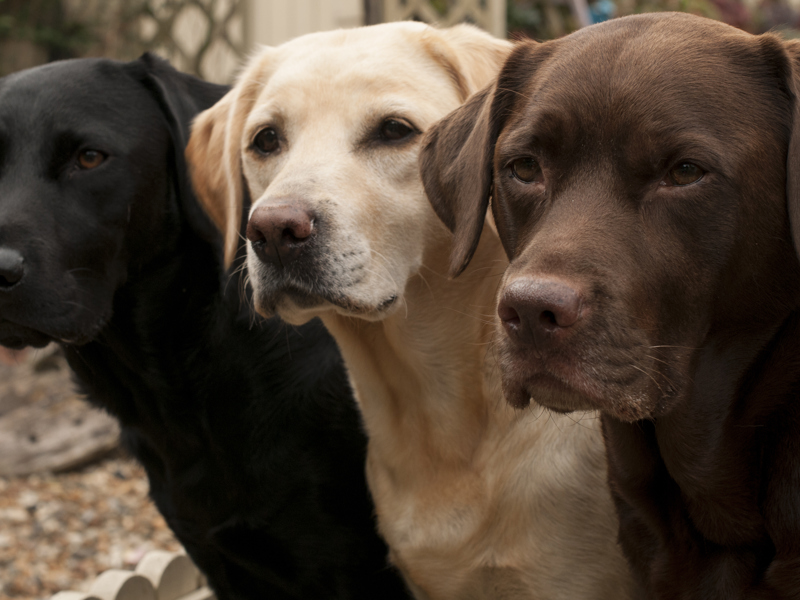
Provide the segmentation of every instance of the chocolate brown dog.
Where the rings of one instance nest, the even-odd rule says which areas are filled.
[[[800,46],[771,35],[753,36],[716,22],[682,14],[650,14],[607,22],[553,42],[520,44],[509,58],[496,83],[430,130],[421,159],[425,188],[438,215],[455,234],[452,274],[461,272],[475,248],[491,195],[492,216],[511,263],[500,291],[498,312],[502,325],[499,342],[506,397],[518,407],[531,398],[555,410],[602,409],[611,480],[621,522],[620,536],[628,557],[651,598],[799,598],[800,592],[800,267],[795,249],[800,241],[800,111]]]

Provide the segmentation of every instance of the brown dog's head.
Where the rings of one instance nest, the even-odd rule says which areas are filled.
[[[800,122],[798,108],[800,48],[773,35],[753,36],[716,22],[683,14],[649,14],[610,21],[553,42],[518,45],[495,83],[434,127],[425,138],[421,159],[424,185],[435,211],[456,236],[451,272],[456,275],[467,264],[479,236],[489,201],[501,240],[511,261],[501,288],[498,307],[504,388],[508,401],[521,407],[531,398],[558,411],[597,407],[625,421],[658,416],[690,396],[702,377],[704,386],[731,392],[744,369],[798,302],[798,262],[793,245],[800,243]]]
[[[512,45],[466,25],[440,30],[419,23],[401,22],[307,35],[275,48],[266,48],[250,62],[232,91],[220,103],[197,118],[187,151],[198,195],[226,237],[226,255],[230,260],[238,245],[243,192],[246,188],[253,201],[247,228],[248,268],[257,310],[263,314],[277,313],[289,322],[300,323],[325,311],[374,320],[382,319],[401,305],[407,280],[419,270],[427,242],[439,242],[442,227],[426,200],[418,171],[418,153],[423,131],[493,79]]]

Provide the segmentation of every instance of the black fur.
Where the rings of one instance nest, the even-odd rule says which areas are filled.
[[[190,191],[183,153],[192,117],[218,100],[227,90],[177,72],[160,59],[147,55],[128,64],[92,58],[57,63],[0,78],[0,261],[23,256],[21,280],[0,263],[0,343],[10,347],[39,346],[57,339],[90,400],[120,419],[125,447],[145,466],[156,505],[220,598],[386,599],[407,597],[402,582],[386,565],[387,548],[377,535],[364,473],[366,440],[337,348],[318,321],[298,329],[252,317],[238,276],[229,276],[222,268],[221,242]],[[94,169],[81,168],[79,158],[86,149],[100,151],[105,159]]]

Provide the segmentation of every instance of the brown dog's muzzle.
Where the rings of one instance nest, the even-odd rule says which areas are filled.
[[[534,277],[519,277],[506,286],[498,304],[498,314],[505,330],[512,343],[530,347],[529,351],[538,358],[550,347],[558,344],[576,330],[584,309],[584,301],[582,293],[572,285],[554,278]]]
[[[274,205],[262,205],[253,212],[247,225],[246,236],[259,259],[266,263],[279,267],[287,266],[297,258],[317,233],[317,219],[315,213],[302,203],[282,204]]]

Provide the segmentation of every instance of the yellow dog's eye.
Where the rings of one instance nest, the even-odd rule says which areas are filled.
[[[94,169],[104,162],[106,156],[101,152],[89,149],[81,151],[78,156],[78,162],[81,168],[87,170]]]
[[[705,171],[696,164],[688,162],[682,162],[671,169],[662,181],[662,185],[681,186],[689,185],[697,182],[705,175]]]
[[[396,141],[401,140],[411,135],[414,131],[410,126],[396,119],[388,119],[382,123],[380,130],[380,137],[385,140],[392,141]]]
[[[279,137],[276,131],[273,128],[269,127],[258,132],[253,141],[253,145],[257,150],[263,154],[269,154],[275,152],[279,147]]]
[[[527,184],[532,183],[537,183],[543,181],[543,175],[542,170],[538,162],[532,157],[523,157],[513,161],[510,166],[514,177],[520,181]]]

